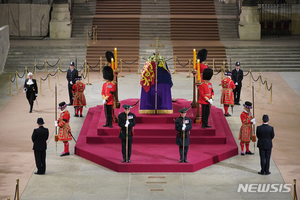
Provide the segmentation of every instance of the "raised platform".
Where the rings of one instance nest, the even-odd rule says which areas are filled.
[[[138,113],[139,104],[130,110],[137,115],[134,131],[132,150],[131,163],[121,163],[122,158],[121,149],[121,142],[118,137],[119,133],[119,128],[117,124],[114,124],[113,128],[105,128],[101,126],[105,123],[105,116],[103,110],[103,106],[97,106],[89,109],[75,147],[75,154],[108,168],[118,172],[193,172],[238,154],[238,148],[225,118],[222,110],[214,107],[211,108],[211,113],[209,119],[209,123],[213,128],[202,129],[200,124],[194,124],[191,131],[189,151],[187,155],[189,163],[178,163],[179,157],[179,152],[178,147],[175,143],[176,135],[174,120],[179,116],[178,110],[183,107],[189,107],[191,102],[184,99],[178,99],[173,105],[174,114],[156,115],[147,115]],[[133,105],[138,99],[128,99],[121,102],[121,108],[115,110],[116,116],[119,112],[123,112],[122,104],[126,104]],[[196,115],[196,109],[192,109],[188,111],[187,116],[193,120]]]

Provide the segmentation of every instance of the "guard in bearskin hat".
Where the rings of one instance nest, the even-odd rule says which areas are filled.
[[[222,89],[220,103],[223,104],[224,104],[224,108],[225,114],[224,114],[227,118],[227,116],[231,116],[228,111],[229,105],[234,105],[234,99],[233,90],[235,89],[235,85],[233,81],[231,79],[231,72],[226,72],[225,74],[226,76],[221,82]]]
[[[203,49],[199,50],[199,51],[197,55],[197,59],[201,60],[200,61],[200,70],[201,80],[203,77],[203,72],[205,68],[206,70],[207,66],[204,64],[203,63],[205,60],[206,62],[208,51],[206,49]],[[198,71],[198,67],[196,64],[196,68]]]
[[[61,111],[59,119],[56,121],[55,122],[55,126],[58,126],[59,128],[59,132],[58,139],[59,141],[63,141],[64,145],[64,150],[60,156],[65,156],[70,155],[69,148],[69,143],[68,141],[72,140],[71,131],[70,124],[69,126],[70,115],[69,111],[67,109],[67,105],[65,102],[61,102],[60,104],[59,102],[59,107],[58,107]]]
[[[239,137],[241,148],[241,155],[245,156],[244,145],[245,143],[246,145],[246,154],[252,155],[255,153],[253,153],[249,150],[249,146],[250,140],[254,140],[255,137],[254,137],[252,125],[255,124],[255,118],[253,118],[252,114],[250,111],[252,108],[252,103],[248,101],[246,101],[244,105],[243,103],[244,109],[245,110],[241,113],[240,117],[242,124],[241,129],[240,127]]]
[[[104,108],[105,109],[106,123],[103,127],[107,127],[108,125],[111,129],[112,128],[113,112],[113,106],[114,94],[116,90],[116,87],[114,83],[113,82],[114,77],[113,70],[110,66],[105,66],[103,69],[103,77],[105,80],[105,82],[102,87],[102,93]]]
[[[111,58],[115,59],[114,58],[114,54],[110,51],[107,51],[105,54],[107,61],[109,66],[111,67]]]
[[[202,120],[202,128],[205,128],[210,127],[212,126],[208,125],[208,119],[210,112],[210,107],[213,103],[214,95],[213,87],[211,83],[209,82],[211,78],[213,75],[213,70],[209,68],[207,68],[203,70],[203,82],[201,82],[198,88],[199,90],[199,98],[198,103],[202,104],[201,105],[202,111],[201,122]]]
[[[76,83],[72,86],[74,96],[73,105],[75,109],[75,117],[79,117],[79,113],[80,113],[80,117],[84,117],[82,116],[83,106],[87,105],[86,104],[86,99],[84,93],[85,88],[85,84],[81,81],[81,76],[77,76],[76,79]]]

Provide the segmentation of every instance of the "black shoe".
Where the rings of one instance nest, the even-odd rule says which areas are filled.
[[[130,159],[126,162],[131,163]]]
[[[126,159],[124,159],[123,158],[122,163],[126,162]]]
[[[266,173],[259,171],[258,174],[263,175]]]
[[[70,155],[69,151],[68,153],[63,153],[59,156],[65,156]]]
[[[74,117],[78,117],[80,116],[75,114]]]
[[[241,151],[241,155],[244,156],[245,154],[246,153],[242,153]]]
[[[39,175],[41,175],[41,173],[35,172],[34,173],[34,174]]]
[[[74,104],[70,103],[68,104],[66,105],[68,106],[72,106]]]
[[[103,126],[103,127],[107,127],[109,125],[106,124],[104,125]]]
[[[80,115],[80,117],[83,117],[83,115]]]
[[[255,154],[250,151],[248,152],[246,152],[246,154],[251,155]]]
[[[113,128],[113,127],[110,123],[109,128]]]
[[[180,158],[179,163],[182,163],[184,161],[181,159]]]
[[[188,163],[188,161],[186,160],[183,161],[186,163]]]
[[[32,113],[32,110],[30,110],[29,113]]]
[[[265,175],[267,175],[271,174],[271,172],[266,172]]]
[[[240,104],[239,102],[237,102],[233,104],[237,105],[241,105]]]
[[[202,128],[205,129],[207,127],[202,125],[201,129]]]
[[[229,113],[224,115],[226,116],[224,117],[231,116]]]
[[[205,127],[209,128],[213,127],[209,125],[205,125]]]

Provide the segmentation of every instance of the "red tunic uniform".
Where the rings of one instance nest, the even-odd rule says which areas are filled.
[[[86,99],[84,93],[85,88],[85,84],[80,81],[77,81],[76,84],[74,84],[72,88],[74,92],[74,97],[73,106],[76,107],[82,107],[86,105]]]
[[[69,124],[70,116],[69,111],[65,109],[65,110],[61,112],[59,119],[57,120],[58,122],[59,131],[58,140],[63,141],[67,141],[72,140],[71,133],[70,135],[71,131]]]
[[[207,83],[203,82],[199,85],[198,90],[199,88],[199,96],[198,103],[203,104],[209,105],[207,104],[209,104],[208,100],[212,98],[213,100],[214,96],[214,93],[213,88],[211,83],[209,82]]]
[[[106,81],[103,85],[102,90],[102,96],[108,96],[107,101],[107,103],[105,104],[109,105],[113,105],[113,95],[116,89],[116,87],[114,83],[110,82],[107,83]]]
[[[227,77],[226,77],[221,81],[222,89],[221,98],[220,103],[223,104],[230,105],[234,105],[234,100],[233,89],[235,89],[235,85],[231,79]]]
[[[253,132],[252,124],[251,120],[252,118],[252,114],[251,112],[247,113],[248,112],[243,111],[240,116],[240,117],[242,124],[241,128],[240,129],[239,136],[239,140],[241,140],[241,142],[249,143],[252,138]]]

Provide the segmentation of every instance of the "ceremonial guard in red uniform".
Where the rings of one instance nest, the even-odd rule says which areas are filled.
[[[105,54],[108,64],[107,65],[111,67],[111,58],[115,59],[114,58],[114,54],[110,51],[107,51]]]
[[[213,103],[214,93],[212,84],[209,81],[211,78],[213,74],[213,70],[209,68],[205,68],[203,72],[203,83],[202,81],[198,88],[199,90],[199,98],[198,103],[202,104],[201,105],[202,111],[201,121],[202,119],[202,128],[210,127],[212,126],[208,125],[208,119],[210,112],[210,107]]]
[[[177,130],[176,144],[179,146],[179,150],[180,158],[179,163],[183,162],[188,163],[187,159],[187,155],[190,142],[190,131],[192,128],[192,121],[190,118],[186,117],[186,113],[187,109],[185,108],[183,108],[179,110],[180,114],[180,117],[175,120],[175,130]],[[183,142],[183,134],[184,130],[185,132],[184,145]],[[184,153],[183,150],[183,144],[184,146]],[[184,154],[184,160],[183,157],[183,152]]]
[[[61,113],[59,118],[56,122],[55,120],[55,125],[59,127],[59,132],[58,139],[59,141],[63,141],[64,145],[64,150],[60,156],[63,156],[70,155],[69,150],[69,143],[68,141],[72,140],[71,131],[71,129],[69,123],[70,118],[70,114],[66,107],[67,107],[67,104],[65,102],[61,102],[60,104],[59,102],[59,109],[61,109]]]
[[[200,61],[200,70],[201,80],[203,77],[203,72],[205,68],[206,70],[207,66],[204,64],[203,63],[205,60],[206,62],[208,51],[206,49],[203,49],[199,50],[199,51],[197,55],[197,59],[201,60]],[[196,70],[198,70],[198,67],[196,62]]]
[[[114,78],[113,71],[112,67],[106,66],[103,69],[103,78],[104,78],[106,82],[103,84],[102,89],[102,93],[104,108],[105,109],[106,123],[106,124],[102,126],[105,127],[110,126],[108,127],[112,128],[113,112],[114,94],[116,90],[116,87],[114,83],[112,82]]]
[[[234,99],[233,90],[235,89],[235,85],[233,81],[231,79],[231,74],[232,73],[228,72],[226,74],[227,78],[226,76],[221,82],[222,90],[220,102],[221,104],[225,104],[224,105],[225,116],[231,116],[228,111],[229,105],[234,105]]]
[[[244,105],[244,110],[241,114],[240,117],[242,124],[241,129],[240,127],[239,137],[241,148],[241,155],[245,155],[244,146],[245,143],[246,145],[246,154],[250,154],[250,155],[254,154],[249,150],[249,144],[253,137],[253,130],[252,125],[255,124],[255,118],[252,117],[252,112],[251,114],[250,110],[252,107],[252,103],[247,101],[246,101]]]
[[[85,88],[85,84],[82,82],[81,81],[81,76],[78,76],[76,79],[76,83],[74,84],[72,89],[73,89],[74,96],[73,105],[75,109],[75,117],[79,117],[79,111],[80,113],[80,117],[84,117],[82,116],[83,106],[87,105],[86,104],[86,99],[84,93]]]

